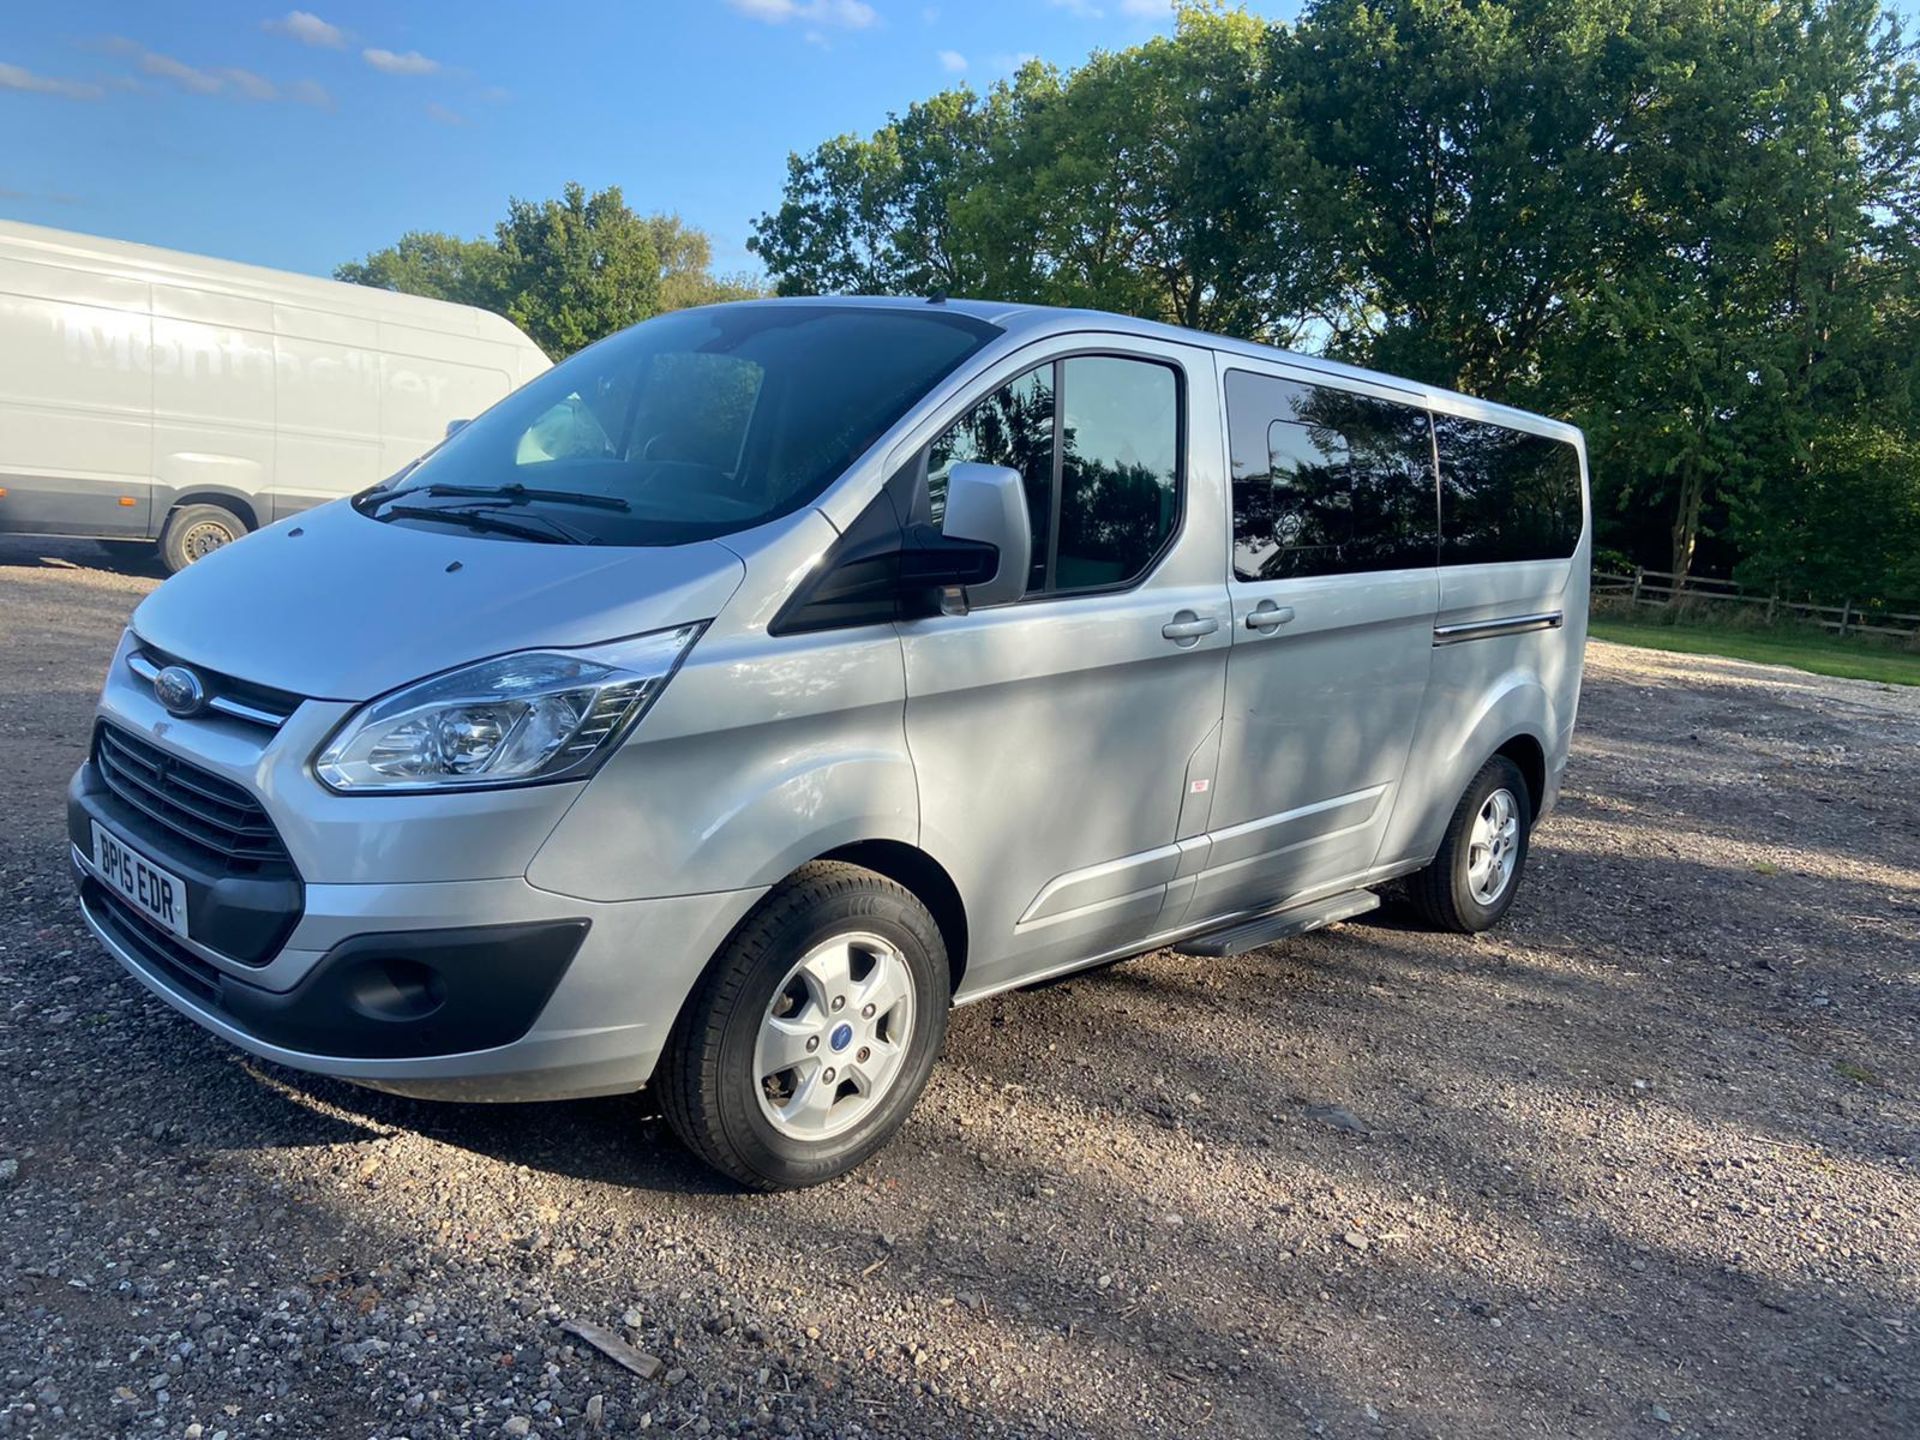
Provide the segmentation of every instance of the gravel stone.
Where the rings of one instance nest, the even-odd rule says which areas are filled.
[[[262,1439],[580,1434],[1047,1440],[1057,1437],[1628,1436],[1670,1426],[1685,1434],[1911,1440],[1920,1424],[1920,693],[1751,665],[1594,645],[1563,804],[1536,836],[1520,900],[1498,931],[1473,939],[1422,933],[1399,906],[1253,954],[1208,961],[1161,953],[957,1011],[935,1080],[899,1139],[853,1175],[802,1195],[742,1196],[719,1184],[675,1147],[646,1095],[521,1108],[414,1103],[250,1061],[152,999],[97,948],[73,909],[62,794],[87,745],[101,667],[153,573],[107,569],[96,546],[7,537],[0,557],[0,1175],[18,1166],[0,1204],[0,1437]],[[679,1373],[651,1382],[619,1370],[559,1328],[576,1315],[608,1325]]]

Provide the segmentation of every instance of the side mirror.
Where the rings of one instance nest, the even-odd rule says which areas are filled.
[[[965,591],[969,608],[1013,603],[1025,595],[1031,561],[1031,535],[1024,485],[1020,472],[1008,467],[961,461],[950,469],[942,533],[946,539],[968,541],[994,548],[999,560],[991,576],[966,583]]]
[[[470,423],[468,418],[457,418],[447,422],[443,438],[450,438]]]

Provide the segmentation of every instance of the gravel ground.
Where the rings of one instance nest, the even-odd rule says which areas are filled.
[[[1920,1421],[1920,694],[1731,662],[1595,645],[1564,807],[1537,838],[1520,903],[1500,931],[1473,941],[1418,933],[1393,911],[1258,954],[1209,963],[1161,954],[959,1012],[931,1088],[898,1142],[854,1176],[810,1193],[767,1198],[728,1193],[678,1151],[644,1097],[502,1110],[413,1104],[254,1064],[149,999],[92,942],[74,916],[64,858],[61,788],[82,754],[99,675],[126,612],[154,577],[99,568],[94,546],[0,540],[0,1434],[56,1436],[735,1435],[1916,1436]],[[617,1328],[672,1367],[652,1382],[621,1371],[558,1328],[574,1316]]]

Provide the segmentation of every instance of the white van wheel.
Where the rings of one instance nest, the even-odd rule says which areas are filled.
[[[176,573],[192,563],[246,535],[250,528],[236,515],[222,506],[211,504],[190,504],[175,510],[168,518],[160,540],[161,557],[169,573]]]
[[[1495,755],[1481,768],[1456,807],[1437,856],[1426,868],[1407,879],[1407,891],[1414,907],[1433,928],[1461,933],[1476,933],[1489,929],[1503,917],[1517,893],[1530,839],[1531,794],[1518,767],[1504,755]]]
[[[685,1144],[711,1166],[752,1188],[773,1190],[821,1183],[857,1166],[892,1137],[919,1098],[944,1037],[950,996],[947,957],[939,929],[923,903],[899,884],[861,866],[816,861],[773,888],[717,954],[674,1025],[654,1081],[666,1118]]]

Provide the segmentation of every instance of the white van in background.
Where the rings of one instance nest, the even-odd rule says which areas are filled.
[[[502,316],[476,308],[133,244],[0,221],[0,531],[157,544],[169,571],[289,513],[372,486],[441,440],[451,422],[476,415],[551,364],[535,344]]]

